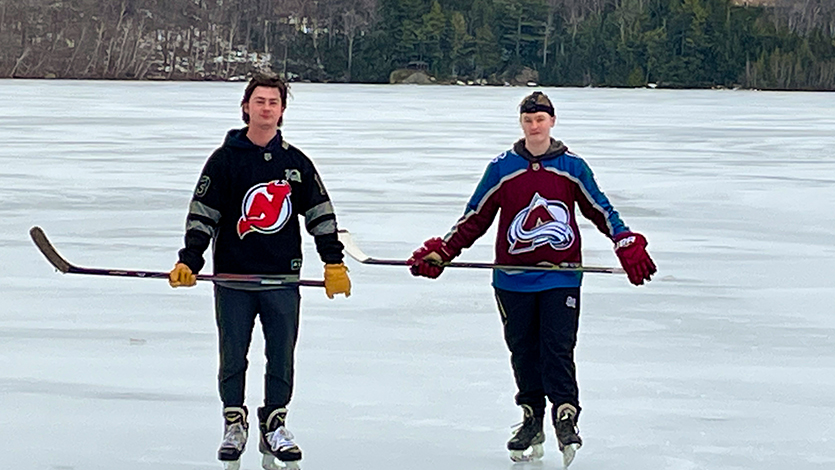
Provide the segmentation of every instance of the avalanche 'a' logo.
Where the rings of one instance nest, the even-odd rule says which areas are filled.
[[[254,186],[247,191],[242,203],[242,215],[237,224],[237,233],[241,239],[250,232],[269,234],[275,233],[282,229],[289,219],[292,212],[291,196],[291,185],[285,181],[274,180],[268,183],[262,183]]]
[[[570,219],[568,208],[562,201],[545,199],[536,193],[528,206],[517,214],[508,229],[507,238],[510,244],[508,252],[513,255],[529,252],[543,245],[549,245],[555,250],[565,250],[573,244],[575,235],[569,223]]]

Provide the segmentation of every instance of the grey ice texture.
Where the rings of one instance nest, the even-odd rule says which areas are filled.
[[[555,103],[560,121],[552,133],[589,162],[600,185],[631,229],[645,234],[660,271],[648,286],[633,288],[624,276],[586,275],[576,361],[584,410],[580,424],[585,443],[571,470],[832,470],[835,460],[835,93],[567,89],[543,89]],[[17,470],[93,470],[220,469],[214,455],[221,437],[221,407],[216,390],[217,347],[210,285],[174,290],[163,281],[56,274],[28,240],[27,229],[40,224],[67,259],[84,266],[168,271],[182,242],[187,206],[204,161],[230,128],[239,127],[242,83],[159,83],[0,80],[0,467]],[[403,268],[360,265],[349,260],[354,295],[329,301],[319,289],[304,289],[294,397],[287,422],[304,452],[304,470],[548,470],[561,468],[552,429],[547,425],[546,457],[540,465],[512,465],[504,445],[521,416],[488,271],[448,270],[436,281],[414,278]],[[521,136],[516,107],[529,88],[293,84],[283,133],[314,160],[330,192],[340,222],[372,257],[405,258],[428,237],[443,235],[458,218],[488,162]],[[617,266],[610,242],[586,221],[581,224],[586,263]],[[251,352],[247,403],[253,411],[262,398],[263,343],[257,330]],[[461,260],[490,261],[494,229],[462,255]],[[322,267],[309,237],[305,238],[304,278],[321,279]],[[258,469],[256,441],[252,438],[241,468]]]

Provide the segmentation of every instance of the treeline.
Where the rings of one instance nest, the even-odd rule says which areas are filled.
[[[424,70],[439,82],[472,81],[495,84],[535,81],[544,85],[597,86],[733,87],[835,90],[835,0],[107,0],[0,0],[0,77],[222,80],[235,79],[257,68],[270,68],[294,80],[388,83],[391,72],[401,68]]]

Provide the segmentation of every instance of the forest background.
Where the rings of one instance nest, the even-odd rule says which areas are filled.
[[[436,83],[523,84],[530,82],[551,86],[575,86],[705,88],[709,87],[817,90],[835,90],[835,0],[108,0],[0,0],[0,77],[104,79],[236,80],[257,69],[271,69],[294,81],[388,83],[398,71],[420,71]]]

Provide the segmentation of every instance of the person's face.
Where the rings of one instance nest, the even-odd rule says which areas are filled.
[[[525,136],[526,142],[533,144],[540,144],[546,141],[550,141],[550,129],[554,127],[555,123],[555,117],[549,115],[548,113],[540,111],[535,113],[524,113],[520,115],[520,123]]]
[[[248,102],[243,104],[243,110],[249,114],[250,120],[249,125],[253,127],[266,128],[276,128],[283,114],[284,106],[283,108],[278,88],[258,86],[253,91]]]

